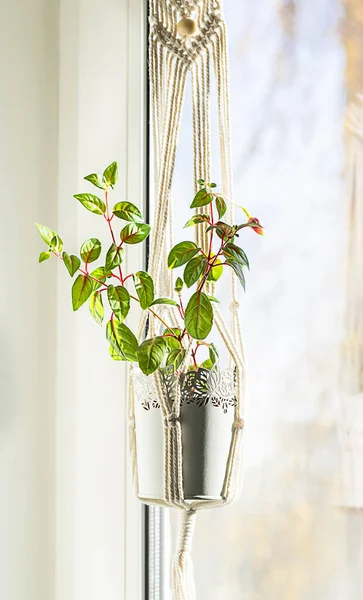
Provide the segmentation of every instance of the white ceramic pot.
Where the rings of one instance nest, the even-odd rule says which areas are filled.
[[[184,493],[185,499],[220,499],[231,441],[234,410],[236,402],[234,369],[214,370],[199,369],[198,373],[190,372],[175,381],[181,388],[181,409],[180,420],[182,432],[182,448]],[[135,410],[139,498],[144,501],[164,498],[164,432],[162,411],[152,377],[147,377],[138,370],[135,375]]]

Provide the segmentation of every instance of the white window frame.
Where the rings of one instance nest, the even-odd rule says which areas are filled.
[[[105,600],[142,599],[141,506],[134,495],[128,461],[126,410],[127,387],[126,368],[118,363],[118,376],[107,356],[107,345],[103,341],[104,332],[87,333],[94,328],[87,314],[72,315],[65,298],[69,298],[69,282],[60,271],[58,275],[57,340],[56,470],[56,548],[55,599],[60,600],[97,600],[102,596]],[[59,0],[59,90],[58,229],[67,240],[70,247],[77,248],[81,239],[92,236],[91,225],[97,226],[94,215],[87,215],[82,207],[72,203],[72,195],[78,189],[86,172],[116,158],[120,165],[119,199],[128,198],[140,206],[145,196],[145,87],[146,3],[142,0]],[[144,263],[143,248],[135,245],[127,258],[127,268],[130,272]],[[93,363],[101,364],[103,374],[107,372],[106,384],[88,376]],[[114,423],[111,417],[112,408],[105,409],[105,417],[96,397],[107,406],[105,399],[115,397]],[[112,497],[104,497],[97,483],[99,475],[104,473],[105,493]],[[108,467],[108,456],[114,451],[117,456]],[[109,493],[113,475],[115,479],[114,492]],[[97,438],[97,419],[103,430]],[[106,448],[98,446],[103,435]],[[106,537],[110,545],[101,547]],[[92,359],[86,358],[92,347]]]

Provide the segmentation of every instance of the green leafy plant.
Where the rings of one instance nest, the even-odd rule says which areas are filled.
[[[106,325],[106,337],[109,343],[109,353],[113,359],[138,363],[142,371],[148,375],[165,365],[173,365],[176,372],[184,361],[188,345],[192,343],[190,368],[197,370],[200,366],[209,369],[218,361],[218,352],[213,343],[205,341],[213,329],[213,304],[219,300],[208,294],[208,282],[217,282],[223,275],[226,268],[232,269],[245,290],[245,268],[249,269],[249,262],[245,252],[237,243],[240,232],[245,229],[251,229],[263,236],[263,229],[258,219],[253,217],[243,208],[247,221],[241,224],[229,224],[222,220],[227,210],[226,203],[221,194],[215,192],[216,184],[198,180],[199,189],[191,204],[192,209],[203,209],[203,213],[193,214],[184,227],[203,226],[208,236],[208,252],[204,252],[194,241],[184,241],[177,244],[171,249],[168,258],[168,269],[183,269],[175,283],[175,298],[156,298],[152,277],[145,271],[141,270],[134,273],[124,273],[123,263],[126,246],[141,243],[149,236],[150,226],[144,220],[139,208],[127,201],[118,202],[110,209],[110,194],[117,183],[118,165],[114,162],[100,175],[95,173],[87,175],[84,179],[103,191],[103,198],[91,193],[81,193],[74,196],[87,210],[103,218],[110,234],[110,244],[100,265],[94,268],[92,264],[101,259],[102,243],[96,238],[90,238],[81,245],[79,255],[69,254],[63,250],[63,241],[56,232],[45,226],[37,224],[40,235],[47,245],[47,250],[40,253],[39,262],[44,262],[54,255],[63,262],[69,274],[74,280],[71,293],[73,311],[77,310],[88,301],[90,313],[98,325],[103,325],[105,317],[104,303],[108,303],[110,316]],[[139,345],[136,336],[125,323],[131,307],[131,302],[137,302],[143,310],[153,315],[162,325],[159,335],[146,339]],[[159,305],[170,305],[178,314],[181,325],[176,328],[168,324],[157,310]],[[183,287],[195,288],[185,306]],[[201,353],[208,354],[200,364],[197,360]]]

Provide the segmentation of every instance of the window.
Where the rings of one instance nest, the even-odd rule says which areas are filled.
[[[360,534],[363,517],[338,509],[339,459],[336,421],[338,412],[339,368],[344,304],[343,257],[347,241],[344,172],[345,159],[344,122],[346,100],[360,90],[355,60],[362,55],[353,3],[330,2],[289,1],[254,3],[224,0],[229,36],[231,98],[235,192],[234,200],[260,218],[266,229],[265,238],[246,237],[246,248],[252,268],[247,278],[247,293],[241,299],[249,368],[249,392],[244,454],[245,458],[244,484],[241,499],[235,505],[219,511],[204,511],[198,516],[193,554],[198,598],[241,600],[326,598],[332,600],[347,596],[356,600],[362,595]],[[188,90],[181,129],[173,191],[176,242],[181,233],[179,225],[189,218],[186,188],[192,189],[190,94]],[[172,512],[173,525],[179,514]],[[212,173],[218,173],[217,159]]]

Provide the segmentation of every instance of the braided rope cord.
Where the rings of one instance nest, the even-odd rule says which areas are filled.
[[[172,295],[174,284],[166,260],[168,249],[172,244],[172,207],[171,188],[175,164],[178,137],[187,78],[190,72],[192,86],[192,111],[194,174],[195,183],[200,177],[210,182],[211,170],[211,124],[210,111],[211,67],[213,63],[217,93],[219,150],[223,193],[228,207],[228,217],[233,221],[232,182],[227,45],[226,29],[219,0],[150,0],[150,81],[152,112],[155,205],[149,267],[149,271],[154,280],[156,292],[161,295]],[[241,484],[243,414],[246,383],[245,356],[236,287],[236,278],[233,273],[231,287],[231,332],[227,326],[219,309],[214,310],[214,323],[228,351],[236,372],[236,401],[229,453],[220,500],[185,500],[183,485],[182,439],[180,417],[180,388],[174,401],[170,403],[160,371],[154,374],[154,381],[159,396],[164,425],[164,449],[165,455],[164,500],[144,499],[147,503],[180,508],[184,513],[178,550],[174,559],[174,600],[194,600],[195,594],[191,556],[191,545],[197,510],[220,507],[234,500]],[[138,488],[133,370],[131,367],[128,411],[129,425],[129,449],[136,493]],[[177,36],[177,23],[181,18],[191,16],[197,21],[198,32],[194,37],[182,38]],[[138,338],[142,339],[148,318],[149,332],[154,335],[158,324],[145,311],[140,319]],[[196,242],[204,251],[208,252],[208,239],[203,226],[196,226]],[[166,305],[161,308],[175,327],[179,324],[175,312]],[[191,343],[180,370],[185,371],[191,355]],[[207,292],[213,293],[213,284],[209,282]]]

